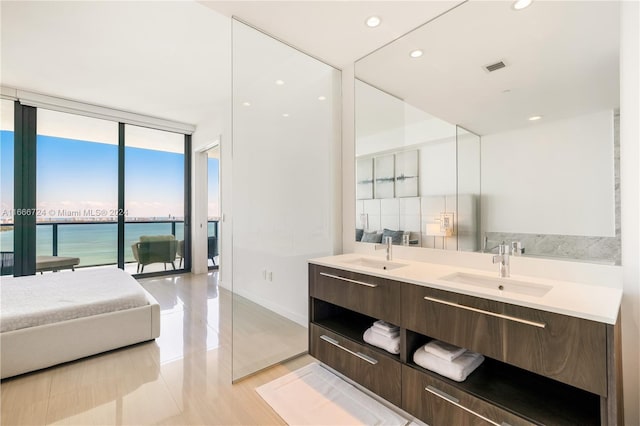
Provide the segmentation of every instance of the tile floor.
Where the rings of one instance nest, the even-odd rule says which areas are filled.
[[[3,381],[0,385],[1,400],[1,425],[34,425],[57,424],[92,425],[132,425],[155,424],[180,425],[253,425],[284,424],[282,420],[254,391],[255,387],[307,364],[314,359],[306,355],[266,370],[232,385],[231,333],[231,293],[217,286],[217,271],[201,275],[189,274],[141,280],[142,284],[157,298],[162,310],[161,336],[155,341],[144,343]],[[259,323],[264,321],[265,313],[258,310]],[[293,327],[288,331],[298,336],[299,330]],[[234,301],[234,306],[246,304],[243,300]]]

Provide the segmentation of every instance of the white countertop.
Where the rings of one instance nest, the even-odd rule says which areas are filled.
[[[312,259],[308,261],[313,264],[352,271],[428,287],[495,300],[512,304],[610,324],[616,323],[622,297],[622,289],[574,282],[555,280],[513,274],[508,278],[504,279],[507,284],[510,280],[552,287],[547,293],[540,297],[465,284],[441,279],[456,273],[462,273],[497,279],[497,266],[494,274],[482,270],[432,263],[394,259],[392,263],[405,265],[396,269],[386,270],[356,264],[352,262],[362,259],[370,259],[376,261],[383,261],[385,257],[364,255],[359,253],[346,254]]]

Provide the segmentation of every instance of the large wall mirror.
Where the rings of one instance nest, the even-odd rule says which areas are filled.
[[[535,2],[524,10],[515,10],[510,2],[473,1],[464,3],[356,62],[356,240],[376,243],[379,234],[393,236],[395,243],[418,247],[490,252],[500,242],[520,242],[526,255],[620,264],[619,129],[619,2]]]

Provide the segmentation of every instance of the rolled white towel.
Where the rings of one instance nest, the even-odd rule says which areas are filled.
[[[395,354],[400,354],[400,337],[390,338],[378,335],[372,331],[372,328],[368,328],[364,333],[363,337],[364,341],[374,346],[381,348],[390,353]]]
[[[394,338],[399,336],[399,330],[388,332],[390,331],[385,331],[378,328],[374,326],[371,327],[372,332],[383,337],[388,338]]]
[[[432,340],[423,347],[427,352],[447,361],[453,361],[465,352],[466,350],[465,348],[461,348],[441,341],[436,340]]]
[[[472,352],[468,350],[451,362],[444,360],[424,350],[424,347],[420,347],[414,354],[413,359],[415,363],[424,368],[432,371],[458,382],[464,381],[477,367],[481,365],[484,360],[484,356],[478,353]]]
[[[384,331],[390,332],[394,332],[399,330],[399,327],[381,320],[377,320],[379,321],[374,322],[373,327],[374,327],[379,330]]]

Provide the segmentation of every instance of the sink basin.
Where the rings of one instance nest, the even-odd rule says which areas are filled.
[[[387,270],[391,270],[399,268],[406,266],[407,265],[390,261],[373,259],[367,258],[358,258],[344,262],[353,265],[363,266],[376,269]]]
[[[552,286],[515,280],[508,278],[490,277],[466,273],[457,272],[440,278],[442,280],[454,283],[464,284],[468,285],[497,290],[507,293],[514,293],[537,297],[541,297],[547,294],[552,288]]]

